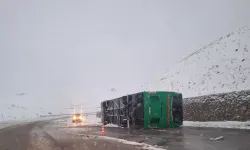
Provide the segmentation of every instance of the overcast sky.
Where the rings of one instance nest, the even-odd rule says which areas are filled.
[[[159,75],[186,56],[203,46],[245,25],[250,25],[250,0],[191,0],[187,1],[171,0],[75,0],[0,0],[0,100],[2,104],[8,104],[15,103],[29,107],[35,106],[48,107],[52,105],[63,107],[72,104],[82,103],[87,107],[99,106],[99,102],[114,96],[110,88],[116,88],[118,94],[132,93],[144,82]],[[23,92],[28,94],[23,96],[15,95]]]

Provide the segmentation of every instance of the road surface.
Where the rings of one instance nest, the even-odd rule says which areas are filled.
[[[0,130],[0,150],[105,150],[125,150],[129,149],[133,150],[138,149],[156,149],[183,150],[226,150],[230,149],[239,150],[250,150],[250,130],[223,129],[209,128],[195,128],[185,127],[173,129],[161,130],[135,130],[123,128],[119,128],[105,127],[105,132],[106,136],[101,136],[101,126],[96,126],[84,125],[82,126],[68,125],[67,120],[61,119],[60,120],[42,121],[9,127]],[[224,136],[224,139],[217,141],[211,141],[210,137]]]
[[[11,127],[5,128],[0,130],[0,150],[101,150],[105,149],[109,150],[113,150],[120,149],[118,150],[136,149],[132,145],[128,145],[120,143],[113,141],[101,139],[94,137],[87,137],[79,136],[62,131],[58,132],[57,128],[44,128],[44,125],[49,122],[35,122],[37,123],[32,123],[24,125],[18,125]]]

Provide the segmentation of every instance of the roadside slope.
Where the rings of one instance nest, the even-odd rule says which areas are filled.
[[[177,65],[163,73],[163,75],[154,80],[148,82],[142,85],[142,90],[154,90],[160,90],[167,91],[165,90],[180,91],[184,97],[191,97],[210,94],[227,92],[244,90],[248,90],[250,86],[250,27],[243,27],[238,30],[220,38],[198,50],[187,57],[178,63]]]

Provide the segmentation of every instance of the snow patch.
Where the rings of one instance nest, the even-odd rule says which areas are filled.
[[[13,126],[18,125],[25,124],[37,121],[44,121],[52,119],[62,118],[62,116],[58,117],[57,115],[57,117],[53,117],[39,118],[32,118],[20,121],[8,121],[0,122],[0,129],[3,129],[4,128]]]
[[[105,127],[120,127],[118,125],[112,124],[106,124]]]
[[[165,149],[157,147],[155,147],[151,145],[144,143],[140,143],[132,141],[130,141],[122,139],[115,138],[111,137],[103,136],[98,136],[98,138],[103,139],[109,140],[113,140],[121,143],[129,145],[140,146],[144,149],[151,150],[165,150]]]
[[[90,125],[88,126],[95,125],[101,125],[102,123],[101,122],[101,118],[97,118],[96,116],[87,116],[86,118],[85,116],[84,125]]]
[[[0,129],[5,128],[10,126],[15,125],[15,122],[1,122],[0,125]]]
[[[184,121],[183,124],[183,126],[187,126],[200,127],[206,127],[223,128],[227,128],[244,129],[250,129],[250,121],[243,122],[237,121],[218,121],[208,122],[204,122],[188,121]]]
[[[210,138],[211,141],[215,141],[222,140],[225,138],[222,136],[221,136],[214,138]]]

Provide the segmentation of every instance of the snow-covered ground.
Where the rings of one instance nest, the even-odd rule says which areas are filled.
[[[250,129],[250,121],[243,122],[235,121],[220,121],[206,122],[202,122],[188,121],[184,121],[183,124],[183,126],[201,127],[206,127],[223,128],[227,128],[244,129]]]
[[[111,140],[125,144],[137,146],[141,146],[143,149],[152,150],[166,150],[164,149],[159,147],[155,147],[151,145],[144,143],[140,143],[132,141],[130,141],[122,139],[112,137],[104,136],[98,136],[98,138],[107,140]]]
[[[86,117],[85,116],[85,120],[84,124],[87,125],[101,125],[102,123],[101,122],[101,118],[97,118],[95,115],[91,115]]]
[[[187,57],[171,68],[167,69],[162,75],[143,84],[139,90],[140,91],[178,91],[182,93],[184,97],[191,97],[210,94],[244,90],[248,90],[250,86],[250,27],[243,27],[238,30],[234,32],[230,33],[207,45],[202,48],[191,54]]]
[[[49,117],[39,117],[31,118],[23,120],[19,120],[5,121],[0,122],[0,129],[2,129],[8,127],[17,125],[22,124],[30,123],[36,121],[43,121],[47,120],[54,119],[62,118],[62,116],[52,117],[53,116]]]
[[[118,125],[112,124],[106,124],[105,127],[120,127]]]

